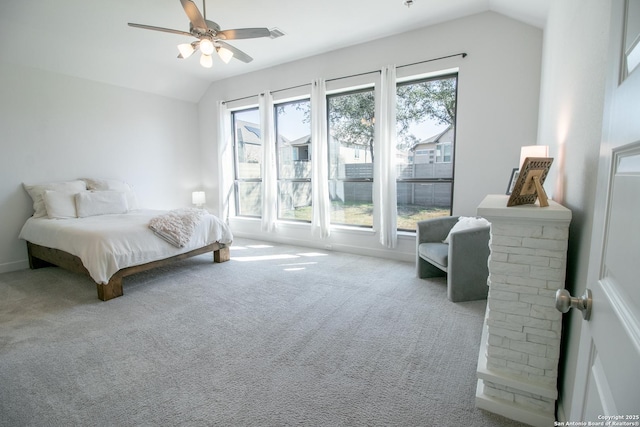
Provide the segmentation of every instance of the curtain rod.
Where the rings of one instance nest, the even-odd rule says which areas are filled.
[[[398,68],[402,68],[406,67],[435,61],[460,56],[466,59],[467,53],[463,52],[459,53],[430,59],[402,65],[395,67]],[[380,69],[371,71],[359,73],[324,80],[327,82],[335,81],[348,78],[360,76],[373,73],[380,72]],[[306,83],[298,85],[289,87],[270,91],[271,94],[307,86],[311,85],[311,83]],[[233,99],[225,101],[222,101],[223,104],[248,99],[258,96],[259,95],[252,95]]]
[[[458,56],[462,56],[461,57],[466,59],[467,53],[463,52],[463,53],[454,54],[440,57],[421,61],[416,62],[408,64],[401,65],[396,67],[397,68],[402,68],[406,67],[435,61],[439,60],[446,59]]]

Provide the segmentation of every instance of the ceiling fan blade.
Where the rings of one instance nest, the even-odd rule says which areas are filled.
[[[180,0],[184,10],[193,26],[194,27],[203,29],[207,30],[207,25],[202,15],[195,4],[192,0]]]
[[[248,63],[250,62],[254,59],[248,55],[240,50],[220,40],[217,40],[216,43],[233,53],[233,57],[243,62]]]
[[[270,37],[271,34],[269,29],[265,28],[243,28],[239,29],[234,29],[219,31],[216,33],[216,37],[219,37],[225,40],[230,40],[245,39],[265,37]]]
[[[176,34],[190,36],[192,37],[192,34],[188,32],[177,30],[159,27],[140,24],[130,23],[127,24],[132,27],[151,30]]]

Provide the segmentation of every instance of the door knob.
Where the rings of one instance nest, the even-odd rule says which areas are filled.
[[[566,289],[558,289],[556,293],[555,305],[557,310],[563,313],[567,313],[572,308],[576,308],[582,311],[583,318],[589,321],[592,305],[592,294],[590,289],[586,289],[583,295],[580,298],[572,297]]]

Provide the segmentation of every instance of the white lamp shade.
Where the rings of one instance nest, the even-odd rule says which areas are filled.
[[[218,47],[216,49],[219,56],[222,60],[225,63],[229,63],[233,56],[233,52],[223,47]]]
[[[185,59],[189,57],[193,54],[195,50],[193,46],[189,43],[186,43],[178,45],[178,49],[183,59],[184,57]]]
[[[200,42],[200,49],[203,54],[207,55],[211,55],[214,51],[214,46],[211,40],[210,40],[206,38],[202,38]]]
[[[533,145],[531,146],[522,146],[521,151],[519,165],[520,170],[526,157],[548,157],[548,146],[542,145]]]
[[[206,202],[206,196],[204,191],[194,191],[196,192],[192,192],[192,203],[195,205],[200,206],[205,204]]]
[[[201,56],[200,60],[200,64],[204,67],[207,68],[211,68],[213,65],[213,60],[211,56],[203,53]]]

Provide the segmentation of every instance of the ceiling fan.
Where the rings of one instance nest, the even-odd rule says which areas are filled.
[[[276,29],[272,31],[267,28],[247,28],[222,30],[218,24],[206,18],[206,9],[205,0],[203,0],[203,7],[204,17],[192,0],[180,0],[183,8],[190,21],[189,32],[128,22],[128,26],[139,28],[195,37],[198,40],[178,45],[179,54],[177,58],[186,59],[199,49],[202,54],[199,62],[203,67],[211,68],[213,64],[212,54],[214,50],[226,64],[234,57],[247,64],[253,60],[249,55],[227,43],[226,40],[234,40],[267,37],[275,38],[284,34]]]

